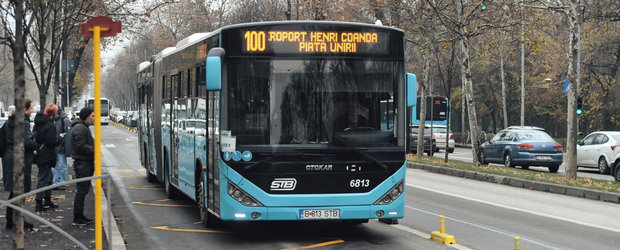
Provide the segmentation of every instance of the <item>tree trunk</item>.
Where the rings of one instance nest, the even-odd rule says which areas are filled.
[[[477,121],[475,99],[474,101],[472,78],[470,64],[470,60],[468,44],[468,39],[466,35],[463,35],[459,41],[461,49],[462,55],[462,60],[461,65],[464,82],[464,92],[467,105],[470,135],[471,135],[471,142],[473,159],[473,163],[478,166],[480,165],[480,139],[478,135],[480,130],[479,129]],[[467,34],[463,26],[461,29],[462,34]]]
[[[425,143],[424,142],[424,131],[426,115],[426,88],[428,85],[429,80],[430,62],[430,57],[427,53],[423,53],[423,59],[425,63],[423,71],[423,80],[420,86],[420,102],[416,105],[419,105],[420,109],[419,129],[418,133],[416,155],[420,157],[423,156]],[[431,138],[432,141],[432,135]]]
[[[501,92],[502,98],[502,109],[503,125],[505,129],[509,126],[508,123],[507,107],[506,98],[506,90],[505,73],[504,69],[505,65],[503,48],[503,44],[500,44],[499,49],[500,47],[500,71],[502,90],[502,94]]]
[[[24,140],[24,127],[23,125],[25,120],[24,111],[25,79],[25,70],[24,53],[26,48],[26,44],[23,24],[24,16],[24,9],[22,0],[14,0],[15,24],[15,40],[13,50],[14,82],[14,89],[15,121],[14,134],[14,167],[13,178],[18,177],[14,181],[14,195],[18,196],[22,194],[24,190],[24,157],[25,153]],[[15,216],[14,215],[15,226],[15,233],[13,236],[13,249],[24,249],[24,219],[22,213],[14,210]],[[18,201],[17,205],[22,208],[24,207],[24,198]]]
[[[577,73],[577,67],[579,67],[578,54],[578,29],[581,24],[577,7],[580,1],[578,0],[571,0],[568,12],[567,11],[570,34],[569,39],[569,49],[567,54],[568,60],[568,71],[567,76],[569,81],[567,125],[567,151],[564,159],[566,160],[565,169],[565,178],[571,180],[577,179],[577,158],[576,143],[578,128],[576,111],[576,99],[579,93],[578,78],[580,77]]]

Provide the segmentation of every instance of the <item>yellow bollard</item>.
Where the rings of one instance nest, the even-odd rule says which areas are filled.
[[[438,242],[448,245],[449,244],[456,244],[454,235],[445,234],[445,225],[444,216],[440,214],[440,231],[433,231],[431,234],[431,239]]]
[[[520,250],[520,237],[516,236],[518,237],[514,237],[514,239],[515,243],[514,241],[515,250]]]

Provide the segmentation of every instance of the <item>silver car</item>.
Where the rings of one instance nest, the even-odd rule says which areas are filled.
[[[453,153],[455,148],[455,143],[454,136],[451,130],[447,134],[447,126],[439,125],[433,125],[433,131],[434,139],[436,139],[436,143],[437,147],[438,148],[434,150],[437,152],[441,149],[445,150],[446,148],[446,139],[447,135],[449,137],[448,142],[448,151],[449,153]],[[429,124],[425,126],[429,127]]]

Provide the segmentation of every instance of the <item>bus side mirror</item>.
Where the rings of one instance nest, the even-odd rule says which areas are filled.
[[[224,48],[212,48],[209,52],[207,57],[206,66],[206,84],[207,90],[212,91],[217,91],[221,90],[222,84],[222,60],[225,54]]]
[[[414,107],[416,103],[417,91],[417,78],[415,74],[408,73],[406,74],[407,92],[407,107]]]

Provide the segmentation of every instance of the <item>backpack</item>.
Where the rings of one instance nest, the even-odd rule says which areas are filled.
[[[6,135],[5,128],[6,124],[7,123],[3,124],[2,128],[0,128],[0,157],[3,157],[4,153],[6,149],[7,140]]]

